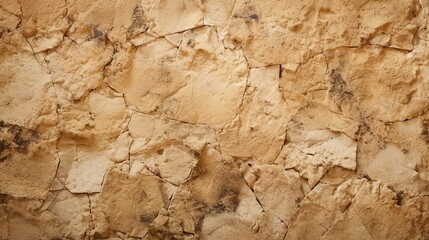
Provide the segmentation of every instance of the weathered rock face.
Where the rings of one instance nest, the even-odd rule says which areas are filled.
[[[0,0],[0,240],[117,239],[208,239],[256,239],[368,239],[372,240],[411,239],[429,239],[429,0],[334,1],[246,0],[100,0],[94,1]]]

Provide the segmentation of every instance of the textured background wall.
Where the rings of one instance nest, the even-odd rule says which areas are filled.
[[[428,0],[144,0],[0,0],[0,240],[67,239],[244,239],[324,239],[429,239],[429,64]]]

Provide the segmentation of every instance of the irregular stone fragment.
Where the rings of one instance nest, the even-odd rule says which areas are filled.
[[[184,181],[189,175],[191,171],[195,166],[197,162],[195,156],[186,149],[177,148],[173,146],[164,150],[162,154],[161,153],[162,159],[158,164],[159,174],[161,178],[166,179],[172,183],[178,185]],[[173,169],[171,165],[175,165]],[[175,161],[171,164],[170,161]]]
[[[415,169],[417,165],[408,159],[419,159],[419,156],[413,156],[409,154],[405,155],[402,149],[392,144],[387,144],[386,147],[377,154],[369,165],[365,169],[366,173],[373,179],[382,180],[387,184],[394,186],[398,184],[404,184],[408,183],[419,184],[414,182],[418,179],[418,173]]]
[[[94,127],[94,130],[97,134],[112,138],[117,137],[123,130],[127,121],[129,111],[128,110],[122,97],[111,97],[100,94],[95,93],[91,93],[88,97],[88,102],[90,109],[90,115],[92,115]]]
[[[9,225],[9,232],[8,239],[18,239],[22,240],[41,239],[53,239],[62,237],[61,233],[63,228],[59,219],[53,214],[48,211],[37,212],[38,204],[30,200],[12,200],[8,202],[8,213],[7,213]]]
[[[155,0],[142,0],[142,6],[146,13],[149,21],[151,22],[150,28],[152,32],[156,33],[157,35],[162,36],[173,33],[180,32],[203,25],[203,6],[200,0],[179,0],[175,1]]]
[[[47,193],[56,171],[58,160],[54,152],[55,147],[52,143],[56,137],[54,132],[45,128],[45,124],[55,124],[55,120],[51,122],[49,114],[53,110],[49,107],[55,102],[50,76],[37,61],[29,50],[28,45],[21,34],[7,34],[2,39],[0,46],[0,54],[3,56],[0,61],[0,110],[1,114],[0,125],[0,192],[16,197],[23,197],[43,199]],[[39,133],[39,129],[44,133]]]
[[[5,0],[0,3],[0,33],[7,31],[11,31],[17,27],[20,22],[20,18],[22,14],[22,13],[19,2],[16,0]]]
[[[427,143],[421,137],[422,126],[421,123],[423,119],[416,118],[408,121],[389,124],[385,124],[374,121],[368,121],[368,130],[362,136],[361,142],[359,141],[358,162],[360,166],[359,173],[372,179],[382,181],[399,192],[400,191],[406,192],[412,195],[425,194],[429,192],[427,180],[424,176],[428,157]]]
[[[379,182],[372,184],[366,182],[356,195],[350,207],[350,209],[353,218],[358,218],[365,227],[373,239],[387,239],[391,238],[406,239],[411,236],[414,230],[413,221],[420,213],[413,210],[414,206],[397,206],[395,199],[395,193],[391,192],[387,187]]]
[[[428,21],[429,5],[427,1],[418,2],[420,3],[420,8],[421,8],[417,16],[418,20],[418,21],[420,24],[418,31],[416,32],[416,36],[417,36],[419,40],[428,40],[429,38],[429,34],[428,27],[429,23]],[[418,42],[421,43],[421,42],[422,41]]]
[[[25,165],[29,167],[21,170],[20,166],[24,163],[18,160],[9,160],[2,164],[0,168],[1,175],[0,180],[0,192],[16,197],[43,198],[46,194],[54,177],[57,164],[58,163],[56,158],[45,153],[43,156],[37,155],[24,159]],[[44,172],[41,177],[40,172]]]
[[[234,26],[241,22],[241,28],[247,28],[251,35],[244,38],[235,38],[236,41],[241,42],[251,67],[258,67],[276,64],[291,63],[302,63],[307,59],[321,52],[343,46],[345,47],[360,46],[367,43],[409,50],[413,49],[413,37],[418,27],[417,20],[418,4],[414,0],[392,2],[388,1],[367,2],[357,1],[350,3],[346,1],[333,2],[329,1],[316,1],[312,0],[296,2],[290,1],[280,1],[241,0],[236,2],[230,23],[231,29],[226,31],[234,38],[235,30]]]
[[[113,0],[103,1],[88,2],[86,1],[68,1],[68,17],[73,23],[68,32],[68,36],[76,42],[81,43],[89,39],[97,39],[102,40],[107,37],[111,42],[117,42],[124,43],[138,34],[144,32],[149,27],[141,5],[141,1],[136,0],[126,1],[127,2]]]
[[[372,240],[373,238],[361,221],[356,213],[355,213],[353,209],[347,212],[339,217],[334,225],[325,233],[323,235],[320,239],[323,240],[343,238],[351,239],[356,240]]]
[[[406,239],[413,234],[417,225],[417,217],[420,213],[413,204],[398,206],[395,200],[395,194],[385,185],[380,182],[370,182],[362,180],[348,181],[335,188],[327,185],[319,185],[311,191],[301,203],[301,207],[296,213],[289,228],[286,239],[295,239],[300,236],[305,236],[311,239],[331,239],[348,233],[359,234],[359,239],[387,239],[391,238]]]
[[[105,78],[105,82],[113,79],[121,79],[126,77],[128,73],[130,67],[133,61],[134,55],[138,48],[134,48],[132,43],[124,43],[126,44],[116,45],[115,47],[115,51],[109,64],[105,66],[103,71]],[[112,87],[110,84],[107,86]],[[137,38],[138,40],[138,35]]]
[[[178,185],[182,183],[189,177],[192,170],[196,165],[204,147],[207,144],[216,142],[214,131],[206,126],[197,126],[169,120],[163,120],[151,116],[135,113],[132,117],[128,126],[133,142],[130,149],[131,169],[131,173],[141,173],[145,168],[174,184]]]
[[[105,175],[108,171],[113,165],[113,163],[108,157],[107,153],[100,152],[100,150],[89,147],[78,147],[77,161],[73,162],[68,173],[66,183],[65,185],[68,190],[73,193],[89,193],[100,192],[102,187],[103,180]]]
[[[324,54],[320,54],[312,58],[307,62],[300,65],[296,64],[285,64],[281,65],[281,76],[279,85],[283,92],[292,92],[303,95],[314,101],[322,103],[326,100],[326,90],[328,89],[328,85],[326,81],[327,68],[328,68],[326,60]]]
[[[103,78],[103,74],[102,72],[105,65],[108,64],[111,59],[113,52],[112,46],[104,42],[95,40],[87,41],[81,44],[77,44],[70,40],[65,40],[59,49],[46,57],[47,62],[52,75],[52,79],[54,83],[59,84],[67,91],[68,98],[71,100],[79,100],[91,90],[95,89],[100,85]]]
[[[146,176],[132,175],[114,171],[110,171],[106,177],[101,194],[97,201],[97,206],[96,210],[106,214],[111,230],[113,230],[130,233],[130,236],[143,238],[147,232],[149,224],[154,220],[158,213],[170,198],[175,188],[170,184],[161,180],[154,176]]]
[[[332,168],[328,170],[320,181],[322,183],[335,185],[339,185],[348,179],[351,179],[355,177],[356,173],[356,171],[355,171],[337,166]]]
[[[250,70],[248,85],[242,105],[239,110],[238,115],[231,124],[227,125],[219,135],[220,144],[224,152],[234,157],[247,158],[253,158],[255,161],[263,163],[272,163],[280,152],[286,135],[286,125],[292,114],[298,110],[300,103],[292,100],[285,101],[278,90],[279,66],[272,66],[272,67],[253,69]]]
[[[119,163],[129,159],[130,157],[130,149],[132,141],[132,139],[129,135],[129,132],[124,132],[126,133],[121,134],[111,146],[109,150],[108,151],[111,160],[117,163]]]
[[[386,122],[403,121],[417,116],[428,107],[427,96],[428,91],[426,81],[417,75],[418,71],[418,66],[422,62],[418,58],[412,59],[407,58],[407,54],[399,50],[377,47],[365,47],[356,49],[337,49],[326,54],[331,71],[332,84],[331,99],[331,109],[338,112],[342,111],[346,114],[351,115],[351,111],[357,111],[353,106],[355,100],[358,104],[360,113],[365,117],[371,117]]]
[[[241,220],[232,214],[223,214],[207,216],[202,224],[201,235],[200,239],[221,239],[230,240],[237,239],[237,235],[242,239],[252,239],[256,240],[261,239],[274,239],[278,240],[283,239],[286,233],[286,228],[282,221],[274,216],[263,212],[257,220],[257,224],[253,226],[247,222]]]
[[[308,105],[297,112],[289,123],[288,127],[286,143],[283,147],[275,162],[284,165],[286,169],[293,169],[300,172],[300,175],[307,179],[310,188],[314,187],[329,170],[336,167],[340,167],[344,169],[352,170],[356,170],[356,158],[357,144],[356,140],[359,129],[359,123],[331,112],[328,108],[322,105],[313,103],[309,103]]]
[[[418,238],[420,237],[424,239],[425,238],[429,237],[429,197],[427,196],[423,196],[409,197],[404,199],[399,199],[397,195],[396,199],[395,199],[398,205],[398,199],[399,200],[399,204],[402,205],[408,206],[410,210],[412,210],[420,212],[420,216],[416,216],[414,220],[413,218],[413,223],[415,227],[413,228],[413,232],[410,237],[412,238],[413,237]]]
[[[329,110],[329,108],[321,104],[313,102],[310,102],[306,107],[302,108],[296,113],[288,124],[288,128],[293,132],[297,129],[320,130],[328,130],[334,133],[342,133],[346,135],[352,139],[357,139],[361,127],[361,123],[355,120],[346,117],[336,113]]]
[[[227,214],[222,214],[214,216],[207,216],[204,220],[202,226],[201,239],[208,240],[222,239],[229,240],[236,239],[237,235],[244,239],[256,239],[254,233],[249,225],[242,221]]]
[[[139,34],[144,32],[148,29],[149,25],[148,20],[147,20],[142,7],[143,1],[135,0],[123,2],[121,1],[115,1],[115,5],[113,14],[114,18],[112,25],[108,30],[108,34],[107,35],[110,41],[114,42],[117,41],[123,43]],[[99,8],[104,14],[104,8]],[[95,6],[99,7],[101,5],[97,4]],[[94,20],[99,20],[99,17]]]
[[[225,27],[227,25],[232,14],[233,9],[234,5],[235,2],[230,0],[203,0],[202,2],[204,6],[204,24],[207,25],[212,25],[221,28]]]
[[[69,27],[69,22],[65,17],[67,10],[66,1],[47,0],[49,1],[42,0],[28,1],[19,1],[21,6],[22,14],[21,22],[23,33],[32,47],[33,51],[36,53],[51,49],[61,45],[65,33]]]
[[[125,93],[125,95],[127,102],[137,106],[138,109],[144,112],[151,112],[155,110],[160,103],[164,100],[164,96],[168,96],[174,93],[180,87],[184,85],[183,81],[178,74],[179,72],[179,66],[174,62],[169,63],[169,58],[172,59],[176,53],[176,48],[167,41],[163,39],[161,39],[140,47],[139,47],[135,55],[129,71],[122,78],[114,80],[111,85],[117,90]],[[171,75],[178,79],[172,79]]]
[[[254,232],[256,231],[255,238],[256,239],[284,239],[287,231],[287,227],[283,221],[272,214],[264,212],[259,216],[257,223],[253,228]]]
[[[235,117],[235,113],[241,102],[246,80],[247,68],[244,57],[240,51],[233,51],[222,49],[215,31],[208,26],[185,32],[179,49],[162,38],[139,47],[135,54],[132,62],[125,72],[119,77],[111,77],[109,81],[111,86],[120,92],[124,93],[126,100],[129,105],[135,106],[138,110],[148,114],[159,114],[171,119],[175,119],[191,123],[206,124],[213,127],[221,128],[231,121]]]
[[[65,142],[61,140],[58,143],[58,154],[60,161],[58,168],[56,177],[60,179],[61,179],[63,183],[67,177],[72,164],[76,159],[77,161],[77,147],[74,145],[69,145]]]
[[[106,238],[110,236],[115,231],[109,231],[110,227],[106,214],[100,210],[97,203],[100,196],[100,193],[95,193],[91,194],[88,194],[89,199],[90,201],[90,205],[92,221],[92,229],[90,234],[95,237],[98,238]]]
[[[301,186],[299,173],[292,170],[285,171],[282,166],[268,165],[262,165],[254,167],[255,174],[258,178],[254,186],[255,196],[257,197],[265,211],[279,218],[283,222],[288,223],[292,213],[293,213],[304,196]]]
[[[310,187],[313,187],[332,166],[340,166],[347,169],[354,170],[356,169],[356,153],[357,143],[343,134],[337,134],[324,130],[316,130],[312,131],[288,131],[288,143],[283,150],[286,155],[285,166],[286,169],[293,168],[298,170],[302,176],[309,180]]]
[[[337,187],[325,184],[319,184],[308,194],[305,197],[299,204],[300,206],[294,214],[288,227],[288,231],[285,240],[302,238],[307,239],[320,239],[331,227],[337,218],[341,216],[351,203],[357,193],[366,180],[350,180]]]
[[[114,163],[123,161],[127,159],[131,140],[127,139],[126,135],[119,137],[120,133],[126,128],[128,115],[128,111],[122,97],[117,97],[91,92],[83,104],[78,106],[74,105],[70,105],[61,109],[62,120],[60,125],[62,133],[65,133],[63,138],[67,146],[64,150],[68,152],[60,166],[60,174],[58,177],[64,181],[67,188],[74,193],[86,193],[99,192],[104,176]],[[114,154],[111,151],[117,150]]]
[[[57,196],[53,202],[49,205],[48,211],[52,213],[64,222],[61,224],[64,226],[63,235],[70,238],[79,239],[83,239],[90,234],[90,227],[92,219],[89,206],[89,197],[85,194],[73,194],[66,190],[62,190]]]
[[[27,49],[28,44],[15,46],[15,41],[25,41],[21,34],[11,36],[11,42],[6,42],[0,41],[0,109],[1,115],[0,119],[6,122],[23,126],[26,126],[34,121],[42,110],[44,105],[54,102],[54,95],[50,76],[47,72],[37,61],[34,57],[32,52]]]
[[[115,96],[111,96],[94,92],[91,92],[85,100],[85,102],[79,105],[66,105],[60,112],[62,119],[60,126],[62,132],[73,137],[80,137],[85,139],[89,139],[93,137],[99,139],[101,143],[105,143],[101,140],[109,140],[118,137],[126,126],[130,111],[128,110],[122,97]]]
[[[185,183],[181,185],[173,197],[170,205],[167,210],[165,221],[173,223],[181,223],[179,229],[166,226],[155,225],[154,230],[160,236],[167,236],[172,235],[180,238],[184,232],[199,235],[203,238],[209,238],[210,230],[206,231],[202,229],[215,229],[222,223],[224,218],[231,219],[232,222],[236,223],[250,231],[262,211],[256,199],[239,174],[238,170],[230,159],[223,159],[220,153],[211,147],[207,147],[203,152],[197,166],[194,170],[190,179]],[[199,186],[207,186],[205,189]]]
[[[45,142],[46,146],[39,150],[32,150],[29,152],[28,150],[36,147],[38,143],[36,139],[27,139],[22,135],[22,129],[15,129],[15,131],[13,140],[7,139],[1,142],[10,147],[15,145],[19,148],[15,149],[11,149],[10,154],[4,157],[0,163],[0,193],[10,195],[14,197],[21,197],[43,199],[46,195],[55,176],[58,163],[58,159],[54,152],[54,147]],[[0,127],[1,131],[5,131],[4,125]]]

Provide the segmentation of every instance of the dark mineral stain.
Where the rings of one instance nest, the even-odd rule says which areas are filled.
[[[151,223],[156,217],[156,214],[141,214],[139,219],[140,221],[141,222],[147,224]]]
[[[194,157],[198,159],[199,158],[201,154],[199,152],[195,151],[192,152],[192,153]]]
[[[191,39],[188,39],[187,43],[185,44],[190,47],[194,47],[195,45],[195,41]]]
[[[331,72],[331,86],[330,91],[329,89],[330,94],[341,94],[345,92],[346,87],[346,83],[341,75],[337,70],[333,69]]]
[[[429,143],[429,120],[427,119],[425,120],[423,120],[421,126],[422,124],[422,130],[420,134],[421,139],[423,139],[428,145]]]
[[[147,198],[148,196],[148,194],[144,191],[142,191],[141,194],[141,199],[143,200]]]
[[[370,132],[371,130],[368,124],[364,123],[361,123],[360,125],[359,123],[358,130],[357,134],[359,135],[362,135],[367,132]]]
[[[249,16],[251,19],[258,20],[259,20],[259,16],[256,14],[252,14]]]
[[[92,34],[91,39],[102,39],[104,35],[102,31],[98,29],[94,26],[92,28]]]
[[[258,12],[255,7],[256,6],[246,4],[246,6],[240,9],[237,9],[236,13],[233,14],[233,17],[236,18],[241,18],[247,20],[254,20],[258,21],[260,17],[257,13],[259,13]]]
[[[352,92],[348,90],[347,85],[339,71],[335,70],[337,69],[332,69],[331,73],[330,74],[330,85],[329,94],[332,99],[333,97],[333,99],[341,111],[341,105],[343,102],[351,100],[354,96]]]
[[[227,190],[222,192],[221,198],[221,202],[226,206],[226,210],[231,211],[235,211],[239,204],[238,196],[239,192],[238,187],[236,189],[233,185],[233,188],[227,189]]]
[[[13,141],[18,147],[18,150],[20,150],[20,152],[26,153],[28,148],[29,143],[30,145],[30,140],[26,139],[25,139],[21,136],[21,132],[19,131],[20,132],[16,132],[14,136]]]
[[[127,34],[128,38],[131,38],[138,34],[138,33],[143,32],[148,28],[148,23],[146,19],[144,17],[143,11],[140,5],[138,5],[134,8],[132,18],[132,22],[127,31]]]
[[[39,139],[39,134],[34,130],[25,128],[21,126],[13,124],[5,123],[4,121],[0,121],[0,161],[6,160],[5,155],[10,155],[6,152],[12,153],[10,152],[16,151],[20,153],[27,153],[29,145],[33,142],[37,142]]]
[[[204,217],[200,217],[202,218],[199,218],[195,226],[195,229],[196,233],[200,233],[202,229],[202,226],[204,222]]]
[[[191,174],[190,179],[191,180],[197,179],[198,177],[203,175],[203,174],[207,172],[207,170],[204,165],[200,162],[198,162],[196,166],[194,168]]]
[[[6,150],[10,145],[3,139],[1,140],[0,141],[0,154]]]
[[[7,201],[7,196],[9,195],[4,194],[0,194],[0,204],[5,204]]]
[[[231,189],[224,192],[223,193],[219,202],[213,206],[211,211],[218,214],[220,213],[227,212],[234,212],[238,206],[239,202],[237,198],[238,192],[238,191]]]
[[[212,214],[213,213],[219,214],[227,211],[226,207],[224,206],[226,205],[221,204],[217,204],[213,206],[211,210]]]
[[[201,226],[204,220],[205,216],[218,214],[235,212],[240,202],[239,196],[241,188],[245,183],[235,162],[231,159],[214,159],[206,157],[204,149],[201,156],[188,181],[181,185],[187,190],[182,193],[176,194],[175,201],[181,201],[186,202],[185,211],[192,211],[194,215],[193,217],[196,233],[201,232]],[[207,179],[210,179],[210,185],[205,186],[206,190],[201,190],[200,186],[207,184]],[[217,168],[216,172],[213,168]]]
[[[173,82],[173,78],[171,72],[171,71],[167,65],[166,64],[162,64],[157,73],[159,74],[159,78],[158,80],[161,84],[165,84],[169,85]]]
[[[403,191],[399,191],[396,195],[396,203],[398,206],[402,206],[402,202],[404,194],[404,193]]]
[[[228,182],[224,185],[223,185],[220,191],[220,195],[218,200],[217,203],[210,207],[210,212],[214,214],[219,214],[225,212],[234,212],[237,208],[239,204],[238,196],[239,192],[239,188],[238,187],[239,185],[233,182]]]

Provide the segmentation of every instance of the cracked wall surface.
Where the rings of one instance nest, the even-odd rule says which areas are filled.
[[[171,0],[0,0],[0,240],[69,239],[153,240],[170,239],[236,240],[357,239],[362,240],[429,239],[429,29],[429,0],[423,0]]]

